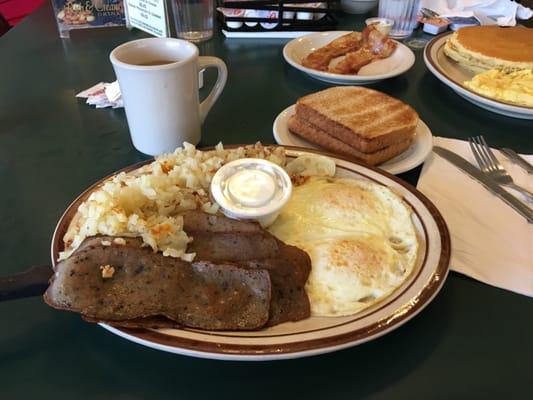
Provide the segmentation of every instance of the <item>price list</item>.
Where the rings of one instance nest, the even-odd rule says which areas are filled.
[[[165,0],[126,0],[127,19],[130,25],[158,37],[169,37],[167,12],[166,7]]]

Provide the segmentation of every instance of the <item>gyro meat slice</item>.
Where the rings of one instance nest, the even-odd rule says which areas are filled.
[[[305,285],[311,271],[311,261],[307,253],[296,247],[283,244],[280,251],[278,258],[251,261],[240,263],[250,268],[258,268],[265,269],[269,272],[272,283],[271,306],[269,319],[266,326],[272,326],[289,321],[298,321],[307,318],[311,315],[310,302],[307,294],[305,290]]]
[[[307,253],[293,246],[289,246],[277,239],[254,222],[248,221],[236,221],[223,216],[218,216],[208,231],[205,226],[190,224],[190,214],[184,220],[186,233],[194,239],[189,245],[186,252],[195,253],[195,260],[209,260],[213,262],[223,262],[236,263],[244,268],[260,270],[267,270],[270,275],[272,286],[269,321],[266,325],[271,326],[284,322],[304,319],[310,317],[310,306],[308,297],[305,291],[305,284],[311,271],[311,261]],[[260,227],[258,232],[252,232],[255,226]],[[196,230],[200,226],[203,230]]]
[[[233,219],[220,215],[214,215],[195,210],[191,210],[183,213],[183,230],[186,232],[199,232],[222,233],[233,233],[237,232],[244,233],[260,233],[264,232],[263,228],[256,222]]]
[[[267,271],[241,268],[235,265],[205,261],[189,263],[176,258],[166,257],[143,246],[139,238],[125,238],[125,243],[117,244],[112,237],[103,236],[89,239],[91,244],[79,246],[83,249],[57,265],[56,270],[44,298],[49,305],[55,308],[77,312],[91,320],[123,321],[156,316],[162,316],[184,326],[213,330],[233,330],[256,329],[265,325],[269,316],[271,285],[270,277]]]

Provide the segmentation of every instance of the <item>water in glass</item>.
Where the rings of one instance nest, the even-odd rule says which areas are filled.
[[[380,0],[379,5],[379,17],[389,18],[395,22],[389,34],[390,37],[400,39],[409,36],[413,31],[416,26],[417,22],[416,18],[419,7],[420,0]]]
[[[213,36],[214,4],[213,0],[172,0],[174,17],[177,37],[183,39],[193,42],[201,42],[209,39]]]

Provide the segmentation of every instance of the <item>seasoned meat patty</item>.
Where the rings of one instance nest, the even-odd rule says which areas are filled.
[[[204,261],[189,263],[157,253],[142,246],[142,240],[135,238],[125,239],[125,244],[119,245],[110,237],[96,237],[87,239],[82,248],[66,260],[58,264],[50,285],[44,296],[46,302],[56,308],[78,312],[91,320],[106,321],[123,321],[156,316],[162,316],[180,325],[205,329],[224,330],[257,329],[265,324],[269,316],[271,283],[268,271],[244,269],[234,265]],[[111,244],[102,246],[102,242]]]
[[[283,322],[300,320],[310,316],[310,303],[304,287],[311,270],[311,262],[308,254],[294,246],[286,245],[254,222],[239,221],[219,216],[207,216],[200,212],[189,212],[184,215],[184,228],[188,235],[193,236],[193,241],[186,251],[196,253],[196,260],[209,260],[213,262],[223,262],[236,263],[242,267],[267,270],[270,274],[272,285],[270,317],[268,323],[269,327]],[[209,218],[209,225],[204,224],[205,218]]]
[[[310,316],[310,305],[304,287],[310,272],[311,263],[307,254],[298,248],[284,244],[254,222],[233,220],[223,216],[215,216],[196,211],[184,213],[184,229],[193,240],[187,251],[196,253],[195,261],[190,263],[154,252],[137,238],[92,237],[85,240],[71,257],[56,266],[56,271],[44,300],[53,307],[81,313],[84,319],[91,322],[106,322],[114,325],[128,327],[163,328],[183,326],[214,330],[236,330],[253,329],[306,318]]]

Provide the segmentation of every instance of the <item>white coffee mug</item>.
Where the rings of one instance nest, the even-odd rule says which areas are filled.
[[[201,138],[201,126],[207,114],[223,90],[227,79],[227,68],[223,61],[215,57],[200,57],[198,49],[194,44],[183,40],[171,38],[147,38],[124,43],[113,50],[109,56],[116,74],[123,98],[129,129],[134,147],[145,154],[154,155],[171,152],[186,142],[197,145]],[[200,70],[209,67],[216,67],[218,71],[217,80],[211,92],[203,102],[199,102],[198,74]]]

